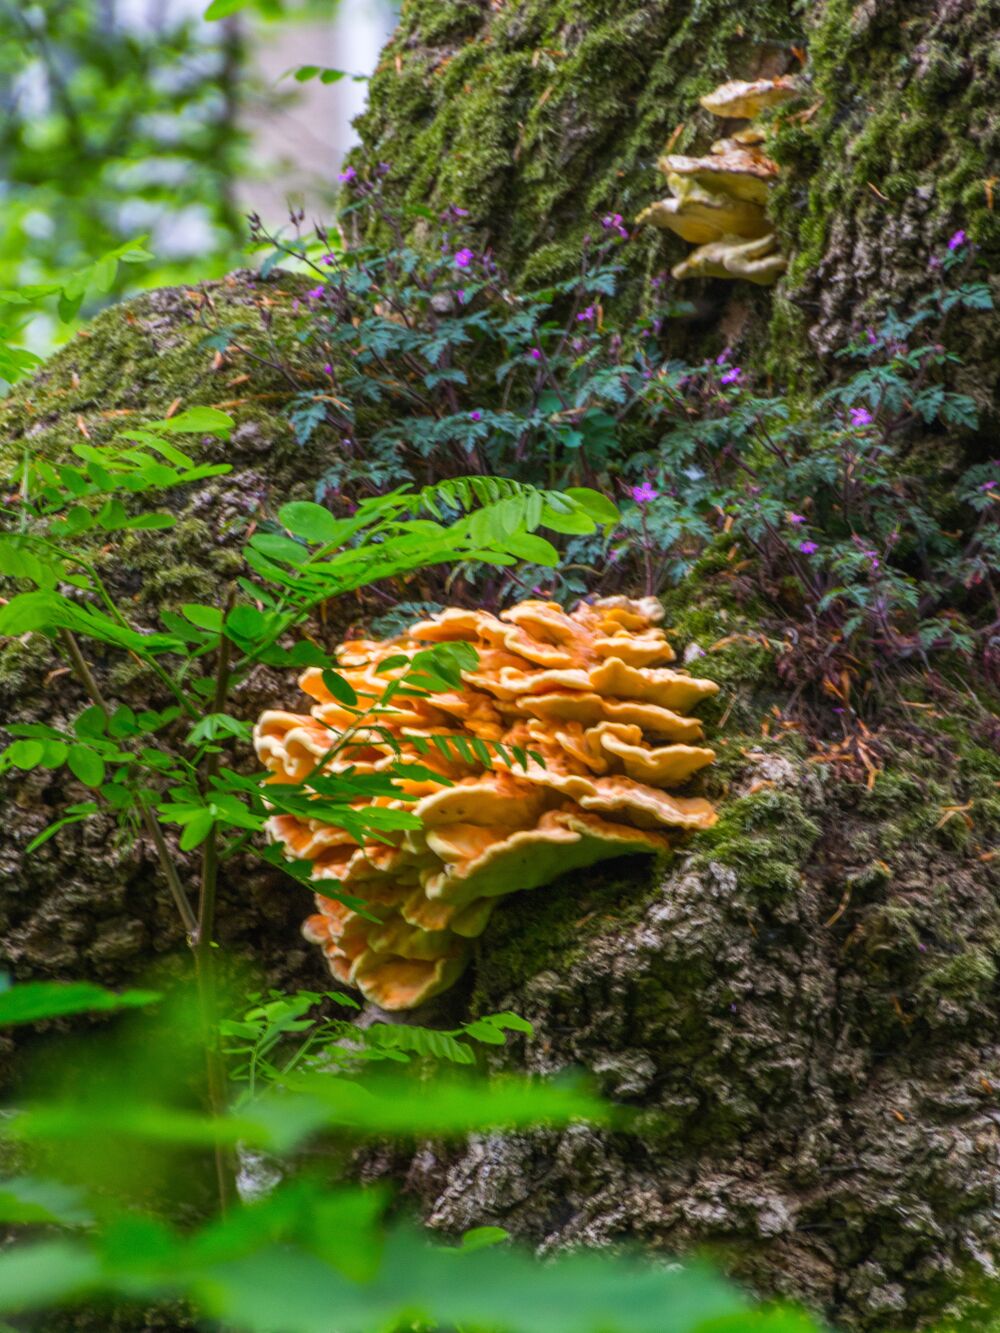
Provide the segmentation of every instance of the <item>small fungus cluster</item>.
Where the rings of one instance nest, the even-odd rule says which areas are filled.
[[[365,914],[321,893],[303,934],[324,949],[332,974],[387,1010],[409,1009],[452,985],[467,963],[471,939],[482,933],[500,896],[544,885],[560,875],[611,857],[664,851],[678,832],[712,826],[717,816],[707,799],[669,794],[715,758],[690,710],[719,687],[667,666],[675,656],[657,622],[663,614],[657,600],[612,597],[565,612],[554,603],[531,599],[496,616],[481,610],[448,609],[389,641],[349,640],[338,651],[339,669],[367,708],[406,667],[379,667],[391,658],[409,660],[435,643],[464,642],[477,649],[478,665],[462,672],[462,689],[395,695],[364,719],[330,695],[317,668],[306,670],[299,683],[314,702],[308,714],[265,711],[254,730],[256,752],[277,782],[302,781],[319,763],[326,771],[385,772],[401,761],[424,765],[424,775],[399,778],[399,798],[379,801],[417,814],[422,826],[359,844],[344,829],[282,813],[269,820],[268,833],[290,856],[312,861],[312,878],[364,900]],[[490,768],[473,755],[469,741],[489,750]],[[347,742],[330,760],[338,736]]]
[[[672,195],[651,205],[636,219],[672,231],[697,247],[671,271],[677,280],[691,277],[742,278],[760,285],[772,285],[786,266],[765,209],[768,191],[780,168],[761,149],[764,131],[752,122],[762,111],[797,97],[799,91],[793,79],[782,77],[751,82],[729,81],[700,99],[701,105],[715,116],[729,120],[747,120],[752,123],[713,143],[704,158],[667,153],[658,162]]]

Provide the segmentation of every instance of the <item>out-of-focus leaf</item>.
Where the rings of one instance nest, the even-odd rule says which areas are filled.
[[[135,989],[117,993],[86,982],[24,982],[0,991],[0,1026],[33,1022],[88,1011],[102,1011],[145,1006],[158,1000],[160,996],[157,992]]]
[[[54,1181],[37,1179],[30,1177],[16,1177],[0,1181],[0,1222],[8,1224],[45,1224],[71,1226],[83,1225],[93,1221],[91,1211],[83,1204],[81,1191]]]
[[[42,1308],[52,1308],[96,1285],[101,1270],[97,1259],[81,1244],[64,1240],[55,1240],[13,1247],[0,1254],[0,1313],[11,1314]]]

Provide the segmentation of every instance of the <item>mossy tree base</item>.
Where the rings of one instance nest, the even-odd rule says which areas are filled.
[[[848,1328],[909,1328],[945,1305],[955,1283],[988,1263],[996,1167],[997,963],[1000,947],[997,864],[985,854],[1000,827],[1000,761],[968,717],[941,716],[925,751],[890,748],[871,792],[811,762],[795,732],[764,735],[773,704],[787,702],[768,650],[748,638],[747,612],[720,602],[723,581],[707,564],[696,585],[673,594],[667,613],[681,647],[699,643],[698,674],[716,676],[724,689],[705,712],[721,760],[709,778],[724,819],[658,870],[642,858],[511,899],[483,938],[468,983],[442,1001],[453,1013],[513,1008],[536,1023],[536,1035],[516,1057],[534,1071],[579,1066],[594,1072],[609,1096],[637,1112],[629,1133],[573,1132],[475,1143],[459,1154],[425,1147],[414,1161],[371,1162],[406,1178],[434,1224],[450,1230],[493,1221],[543,1246],[634,1238],[666,1251],[704,1243],[763,1292],[791,1291],[826,1309]],[[266,366],[220,365],[205,341],[204,300],[214,302],[217,321],[253,329],[291,303],[294,283],[232,280],[194,293],[158,292],[107,312],[0,408],[6,459],[30,447],[58,460],[82,435],[106,439],[122,420],[161,417],[173,403],[226,405],[239,422],[229,444],[205,440],[203,449],[233,464],[233,472],[178,497],[178,526],[104,554],[107,577],[151,625],[160,607],[218,598],[249,527],[288,498],[305,497],[335,457],[337,441],[321,429],[305,449],[295,443],[284,410],[296,388]],[[5,960],[16,977],[82,977],[120,985],[184,955],[183,938],[149,847],[114,838],[109,822],[74,826],[26,858],[24,846],[82,790],[63,774],[33,771],[5,789],[0,920]],[[229,955],[249,959],[264,983],[318,989],[328,983],[319,953],[299,940],[306,895],[273,869],[247,857],[226,866],[220,889],[220,938]],[[0,707],[5,717],[68,720],[86,701],[46,640],[9,643],[0,658]],[[161,703],[130,670],[96,662],[107,696],[139,707]],[[245,684],[235,706],[248,718],[287,694],[287,680],[262,673]],[[973,800],[973,828],[946,813]]]

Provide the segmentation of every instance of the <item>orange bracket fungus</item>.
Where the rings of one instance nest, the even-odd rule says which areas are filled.
[[[676,279],[692,277],[742,278],[760,285],[772,285],[786,266],[765,210],[768,192],[780,168],[760,150],[764,132],[753,123],[714,143],[704,158],[665,153],[658,164],[667,181],[671,196],[649,206],[636,219],[672,231],[697,247],[671,271]],[[765,109],[781,104],[799,95],[794,80],[784,77],[750,82],[729,81],[700,99],[701,105],[714,115],[729,120],[753,120]]]
[[[305,671],[299,683],[314,702],[308,713],[265,711],[254,730],[255,750],[276,783],[299,782],[314,772],[388,773],[401,764],[420,765],[397,779],[398,794],[373,802],[413,813],[420,825],[357,842],[346,830],[289,813],[272,816],[267,831],[288,856],[312,862],[312,879],[364,901],[363,911],[321,893],[303,934],[323,948],[332,974],[387,1010],[408,1009],[445,990],[459,977],[500,896],[542,886],[562,874],[618,855],[664,852],[683,831],[711,827],[717,816],[707,799],[672,794],[715,757],[690,710],[719,687],[668,665],[675,657],[658,623],[663,613],[657,600],[610,597],[567,613],[550,601],[528,600],[496,616],[483,611],[447,609],[389,641],[349,640],[338,651],[339,670],[360,697],[359,709],[347,707],[329,692],[317,667]],[[472,644],[479,661],[461,673],[461,688],[382,694],[430,644]]]

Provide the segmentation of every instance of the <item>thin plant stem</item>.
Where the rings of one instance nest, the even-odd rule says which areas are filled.
[[[217,829],[214,823],[203,845],[198,914],[192,941],[205,1048],[207,1085],[211,1113],[218,1118],[224,1114],[226,1107],[226,1074],[219,1042],[217,1016],[218,1002],[214,936],[219,858]],[[212,712],[223,712],[230,685],[230,639],[220,633]],[[221,1144],[215,1144],[214,1155],[220,1210],[225,1215],[230,1201],[233,1172],[229,1155]],[[209,789],[219,770],[219,754],[216,748],[205,759],[205,786]],[[230,610],[235,596],[230,593],[223,616]]]

